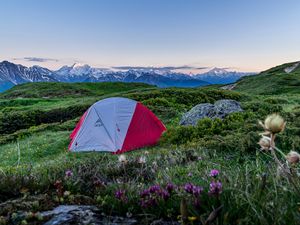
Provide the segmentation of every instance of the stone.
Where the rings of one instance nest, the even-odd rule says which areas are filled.
[[[241,107],[240,103],[234,100],[227,99],[223,99],[223,100],[216,101],[215,104],[205,103],[196,105],[189,111],[183,115],[181,119],[179,124],[182,125],[189,125],[196,126],[197,122],[201,119],[205,118],[209,118],[213,119],[218,118],[222,119],[226,117],[229,114],[236,112],[242,112],[243,110]]]
[[[73,224],[84,225],[123,225],[135,225],[139,223],[134,219],[126,218],[115,216],[106,216],[101,214],[99,210],[96,206],[82,205],[60,205],[54,209],[49,211],[42,212],[41,215],[45,218],[50,218],[44,225],[69,225]]]

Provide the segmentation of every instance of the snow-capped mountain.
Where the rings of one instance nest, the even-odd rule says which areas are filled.
[[[97,76],[99,77],[92,76],[88,77],[85,81],[86,82],[99,82],[108,81],[113,82],[117,81],[126,82],[130,82],[145,83],[158,86],[161,87],[173,87],[171,86],[180,87],[195,87],[202,86],[210,84],[201,80],[190,77],[186,77],[176,76],[173,77],[168,75],[163,75],[153,72],[149,72],[134,70],[127,70],[129,71],[124,71],[110,72],[105,74],[105,76]]]
[[[57,71],[53,71],[53,77],[59,81],[64,82],[88,82],[89,79],[94,80],[98,78],[106,76],[112,72],[111,70],[104,68],[106,69],[97,68],[93,68],[86,64],[82,64],[76,63],[71,66],[64,66],[58,70]]]
[[[159,87],[194,87],[203,86],[211,84],[225,84],[234,82],[243,76],[251,74],[249,73],[245,73],[230,71],[220,68],[214,68],[206,73],[194,75],[182,73],[179,73],[171,69],[149,68],[139,67],[132,69],[121,69],[95,68],[88,65],[77,64],[77,63],[71,66],[64,66],[59,69],[54,71],[38,66],[26,67],[22,65],[18,65],[7,61],[0,62],[0,91],[3,91],[15,85],[28,82],[107,82],[132,82],[145,83],[158,86]]]
[[[15,85],[24,83],[29,82],[47,82],[56,81],[52,76],[52,71],[49,70],[38,66],[26,67],[22,65],[18,65],[7,61],[4,61],[0,63],[0,91],[3,90],[7,89]]]
[[[234,71],[228,71],[227,69],[221,68],[216,68],[216,67],[212,69],[205,73],[195,75],[194,77],[201,80],[206,81],[212,84],[225,84],[232,83],[236,81],[242,77],[245,76],[251,75],[255,75],[255,73],[238,72]]]

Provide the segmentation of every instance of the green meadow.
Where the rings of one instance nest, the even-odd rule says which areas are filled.
[[[124,216],[129,213],[143,224],[150,224],[153,220],[162,218],[167,221],[179,221],[183,224],[215,224],[300,224],[300,197],[297,189],[300,185],[298,174],[298,165],[293,166],[295,177],[292,182],[287,176],[278,173],[278,168],[270,152],[261,150],[258,144],[263,128],[257,123],[273,113],[279,113],[287,123],[285,129],[276,136],[276,146],[285,154],[291,151],[300,151],[300,68],[288,74],[282,71],[287,65],[275,67],[256,76],[245,77],[238,81],[234,90],[222,90],[218,85],[199,88],[170,88],[160,89],[150,85],[129,83],[34,83],[18,85],[0,95],[0,202],[0,224],[9,221],[14,212],[21,210],[35,213],[62,204],[94,204],[105,213]],[[120,96],[130,98],[141,102],[150,109],[163,121],[167,128],[158,145],[125,153],[126,162],[121,162],[117,155],[106,153],[73,153],[68,151],[69,136],[80,117],[89,106],[99,100],[114,96]],[[178,125],[182,115],[196,105],[202,103],[212,103],[221,99],[231,99],[239,101],[244,111],[228,115],[225,119],[201,119],[195,127]],[[165,196],[155,191],[144,198],[141,193],[156,185],[162,191],[168,190],[168,185],[172,185],[172,190]],[[210,184],[218,181],[222,182],[222,188],[216,193],[211,193]],[[216,177],[211,177],[209,172],[216,168],[220,174]],[[191,185],[200,192],[189,192],[186,185]],[[42,224],[43,220],[39,221],[27,219],[31,224]],[[284,156],[278,154],[279,159],[285,162]],[[16,199],[21,199],[17,204],[11,203]]]

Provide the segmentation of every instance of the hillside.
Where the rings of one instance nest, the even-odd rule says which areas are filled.
[[[36,219],[30,212],[37,214],[63,204],[86,204],[98,206],[105,214],[134,218],[141,224],[151,224],[154,220],[177,221],[181,212],[180,207],[183,197],[187,201],[189,217],[196,217],[194,224],[202,224],[216,208],[222,205],[222,211],[215,220],[215,224],[293,224],[300,216],[298,208],[299,197],[289,179],[276,179],[277,169],[269,153],[261,151],[258,142],[262,129],[256,122],[275,112],[280,113],[287,122],[285,132],[278,134],[277,145],[284,153],[300,149],[300,93],[296,90],[299,79],[299,68],[295,67],[289,74],[283,70],[296,64],[290,63],[263,72],[257,76],[243,78],[238,83],[235,90],[222,90],[218,85],[195,88],[159,88],[145,84],[109,82],[103,83],[29,83],[18,85],[0,95],[0,202],[0,220],[7,220],[9,224],[20,224],[24,220],[30,224],[43,224],[48,217]],[[124,164],[119,161],[118,156],[107,153],[72,153],[67,151],[69,136],[80,117],[89,106],[98,100],[113,96],[121,96],[133,99],[141,102],[155,113],[164,123],[168,129],[157,146],[137,150],[126,154],[128,161]],[[179,121],[182,115],[196,105],[202,103],[213,103],[221,99],[231,99],[239,101],[244,111],[232,114],[222,119],[203,119],[194,127],[179,126]],[[220,191],[212,194],[210,184],[216,181],[222,182]],[[217,169],[220,173],[216,178],[209,176],[211,169]],[[160,190],[145,196],[141,195],[152,187]],[[145,163],[139,163],[139,157],[145,157]],[[166,197],[164,190],[173,188]],[[148,196],[157,200],[148,203]],[[267,88],[265,83],[259,83],[269,81]],[[294,79],[286,79],[287,75]]]
[[[53,82],[49,83],[43,82],[37,83],[27,83],[18,85],[3,93],[0,93],[0,98],[4,99],[21,98],[48,98],[69,97],[74,98],[78,97],[97,96],[118,92],[124,92],[133,90],[153,88],[155,87],[146,84],[138,83],[127,83],[119,82],[111,83],[107,82],[103,83],[65,83]]]
[[[251,93],[252,94],[258,94],[275,95],[289,93],[300,93],[300,66],[299,62],[289,63],[283,64],[262,72],[256,76],[250,76],[244,77],[237,81],[237,85],[235,86],[234,90]]]

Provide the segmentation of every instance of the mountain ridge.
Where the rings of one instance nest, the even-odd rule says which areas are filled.
[[[226,70],[221,68],[215,68],[205,73],[193,75],[170,70],[169,68],[163,69],[148,67],[150,68],[138,68],[123,70],[115,70],[107,68],[98,68],[92,67],[87,64],[80,64],[76,63],[70,66],[64,66],[57,70],[51,70],[37,65],[29,67],[7,61],[0,62],[0,92],[8,89],[15,85],[30,82],[68,82],[72,83],[77,82],[129,82],[144,83],[161,87],[194,87],[205,86],[211,84],[225,84],[233,82],[242,77],[252,73],[246,73]]]

